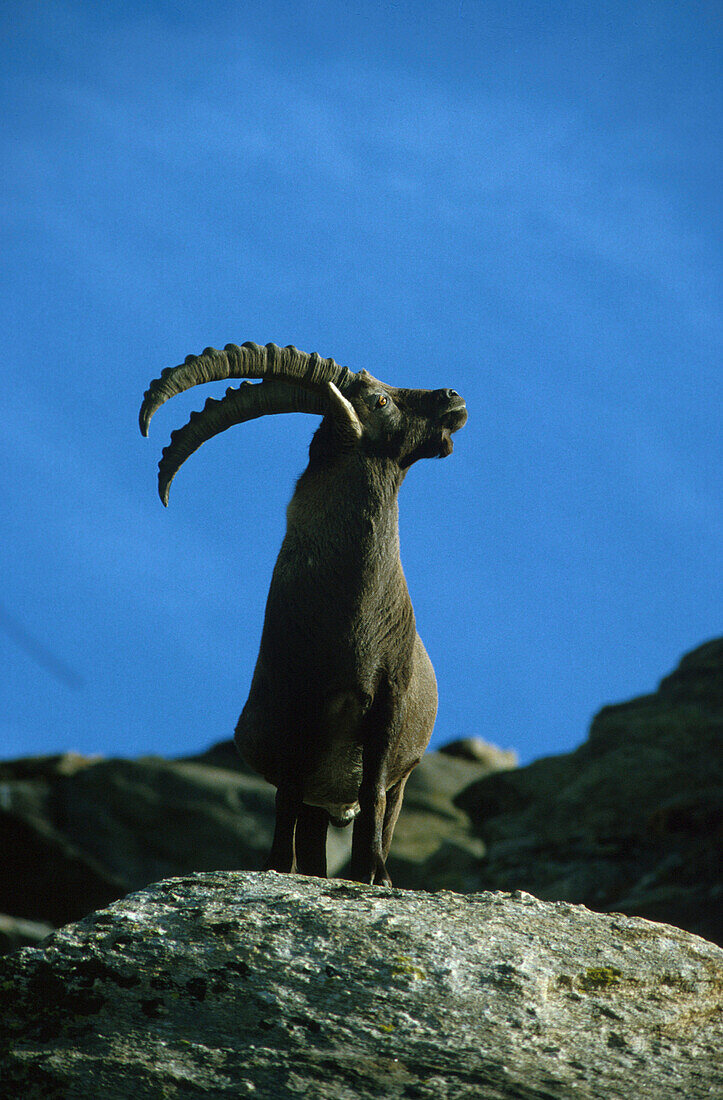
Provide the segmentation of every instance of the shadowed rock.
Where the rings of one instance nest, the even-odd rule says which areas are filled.
[[[723,883],[721,849],[723,838],[723,638],[703,645],[683,658],[678,669],[662,681],[657,692],[619,705],[604,707],[593,721],[588,741],[572,753],[540,760],[527,767],[482,778],[457,796],[456,805],[468,813],[486,847],[486,858],[467,874],[481,888],[529,890],[541,898],[577,901],[599,910],[618,910],[680,925],[717,942],[723,941]]]
[[[200,870],[262,868],[274,828],[274,792],[270,785],[246,769],[230,740],[190,759],[171,761],[152,756],[134,760],[86,758],[73,753],[0,763],[1,820],[6,847],[0,884],[0,910],[23,919],[63,924],[159,879]],[[440,864],[434,881],[443,886],[455,886],[455,867],[460,858],[478,861],[485,850],[480,840],[471,834],[467,815],[453,805],[453,798],[465,787],[489,771],[491,765],[429,753],[413,773],[390,862],[404,885],[423,886],[420,874],[435,857]],[[329,863],[332,873],[341,873],[348,859],[352,831],[333,829],[329,841]],[[12,941],[0,939],[0,950]]]

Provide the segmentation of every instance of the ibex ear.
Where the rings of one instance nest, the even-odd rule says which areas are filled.
[[[326,382],[326,391],[329,403],[328,415],[331,419],[335,436],[340,446],[344,448],[351,448],[357,445],[363,436],[363,427],[352,404],[343,395],[333,382]]]

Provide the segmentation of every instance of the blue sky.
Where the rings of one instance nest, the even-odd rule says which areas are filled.
[[[205,444],[176,478],[167,512],[156,496],[156,464],[170,433],[207,394],[179,396],[155,417],[148,441],[137,430],[137,408],[150,378],[206,346],[249,340],[295,344],[402,386],[453,387],[466,397],[470,415],[450,460],[417,464],[400,494],[402,557],[421,632],[438,673],[440,704],[434,744],[472,734],[518,750],[523,760],[575,747],[599,706],[653,689],[682,653],[721,631],[720,10],[715,4],[411,2],[23,3],[0,7],[2,185],[4,445],[1,454],[0,752],[5,756],[72,749],[116,755],[189,753],[231,734],[251,681],[270,574],[283,533],[284,511],[317,420],[301,415],[252,422]]]

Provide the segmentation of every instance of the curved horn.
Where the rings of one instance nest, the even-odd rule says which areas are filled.
[[[263,346],[248,342],[242,345],[228,344],[223,351],[208,347],[200,356],[188,356],[183,364],[163,370],[160,377],[152,382],[144,397],[139,416],[140,430],[147,437],[150,420],[159,407],[174,395],[201,383],[230,378],[273,378],[314,391],[331,381],[342,391],[354,375],[348,368],[340,366],[332,359],[323,359],[317,353],[307,354],[292,345],[282,348],[274,344]]]
[[[167,506],[171,482],[185,460],[207,440],[232,426],[264,415],[291,412],[307,412],[323,415],[328,409],[328,397],[312,390],[301,389],[274,378],[255,384],[246,381],[236,388],[229,388],[222,399],[209,398],[202,411],[192,413],[187,425],[171,433],[171,442],[163,451],[159,466],[158,484],[161,501]]]

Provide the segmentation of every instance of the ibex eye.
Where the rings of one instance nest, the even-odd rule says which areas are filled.
[[[377,403],[377,407],[384,407],[388,402],[388,398],[382,395],[378,398]]]

